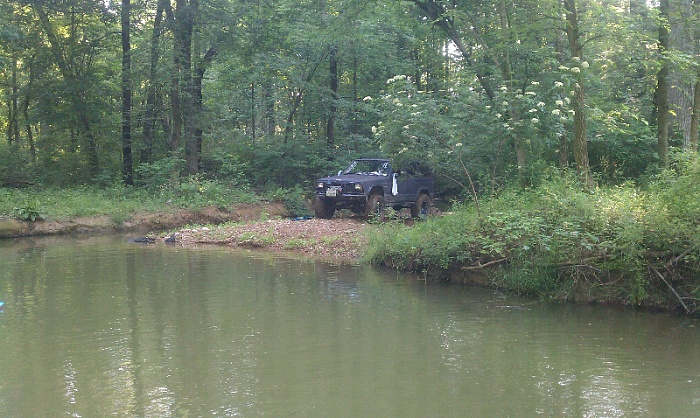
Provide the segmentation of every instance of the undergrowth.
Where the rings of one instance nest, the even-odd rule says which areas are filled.
[[[167,211],[177,208],[197,210],[207,207],[215,206],[224,209],[236,203],[247,203],[256,201],[261,199],[246,187],[217,181],[207,180],[194,176],[172,185],[163,185],[152,188],[138,188],[116,185],[104,188],[93,186],[85,186],[58,189],[34,188],[15,189],[11,188],[0,188],[0,216],[17,217],[16,208],[28,208],[41,213],[43,218],[52,219],[67,217],[77,217],[106,215],[118,220],[127,218],[130,213],[143,212]]]
[[[384,224],[379,233],[370,237],[365,257],[372,263],[417,271],[477,272],[486,277],[490,285],[527,295],[547,298],[626,303],[634,305],[646,305],[691,314],[700,311],[700,165],[696,159],[679,159],[646,188],[642,189],[632,184],[586,190],[580,187],[573,176],[556,173],[531,190],[513,189],[481,202],[481,216],[471,207],[456,205],[451,213],[429,219],[410,228],[397,224]]]

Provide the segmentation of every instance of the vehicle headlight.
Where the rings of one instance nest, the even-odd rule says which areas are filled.
[[[358,192],[364,192],[364,189],[362,184],[355,184],[354,186],[354,190]]]
[[[323,189],[325,184],[322,182],[318,182],[316,186],[316,188],[321,189]]]

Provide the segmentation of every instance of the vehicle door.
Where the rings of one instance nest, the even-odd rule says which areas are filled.
[[[398,171],[395,176],[396,180],[395,187],[392,193],[394,196],[394,202],[405,202],[414,200],[418,190],[416,186],[415,172],[409,168]]]
[[[398,197],[403,202],[414,202],[421,190],[432,190],[432,170],[426,165],[418,162],[414,162],[407,165],[405,169],[401,170],[397,183],[399,192]]]

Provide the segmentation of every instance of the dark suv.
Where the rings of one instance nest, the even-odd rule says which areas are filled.
[[[375,216],[383,218],[385,206],[390,206],[397,210],[409,206],[413,217],[423,217],[428,215],[434,196],[434,183],[432,173],[423,163],[414,162],[399,170],[393,169],[389,159],[355,159],[347,168],[336,175],[318,179],[316,183],[316,197],[314,201],[314,210],[317,217],[331,219],[336,209],[350,209],[355,213],[368,217]]]

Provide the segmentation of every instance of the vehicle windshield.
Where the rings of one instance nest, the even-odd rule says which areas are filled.
[[[387,176],[389,172],[389,162],[381,160],[355,160],[349,165],[347,169],[342,172],[342,174],[353,174],[372,175],[376,175]]]

